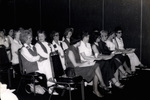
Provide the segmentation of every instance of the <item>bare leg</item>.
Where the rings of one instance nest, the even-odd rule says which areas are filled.
[[[131,74],[131,70],[128,66],[126,62],[124,62],[123,65],[126,71],[127,72]]]
[[[114,78],[115,76],[116,81],[119,81],[119,73],[118,68],[114,74]]]
[[[103,97],[102,93],[101,95],[100,92],[98,90],[98,78],[95,74],[93,81],[93,92],[96,96],[101,97]]]
[[[98,66],[95,71],[95,73],[101,85],[101,86],[105,86],[106,88],[106,86],[103,80],[100,68]]]

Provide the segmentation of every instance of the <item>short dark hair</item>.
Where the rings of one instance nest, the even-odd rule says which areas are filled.
[[[87,31],[83,31],[82,34],[82,39],[87,36],[90,35]]]
[[[65,39],[66,37],[70,31],[71,32],[72,32],[73,34],[74,30],[73,28],[66,28],[64,34]]]
[[[118,26],[116,27],[115,27],[114,31],[117,32],[119,30],[123,31],[124,30],[120,27],[122,26]]]

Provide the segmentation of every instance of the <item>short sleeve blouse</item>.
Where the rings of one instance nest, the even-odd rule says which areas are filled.
[[[90,43],[86,43],[86,45],[82,40],[81,43],[79,47],[79,53],[85,53],[86,56],[92,56],[92,51]],[[81,59],[81,60],[85,61],[83,57],[81,56],[80,55]]]

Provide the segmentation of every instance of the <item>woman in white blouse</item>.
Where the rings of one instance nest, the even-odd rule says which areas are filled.
[[[49,44],[50,43],[46,42],[45,38],[46,40],[46,36],[44,31],[38,31],[37,33],[37,37],[38,41],[35,45],[37,52],[41,57],[45,58],[46,59],[41,62],[39,62],[39,69],[40,73],[42,73],[46,75],[47,80],[53,80],[52,70],[51,66],[50,57],[51,50],[49,46]]]
[[[11,45],[12,59],[11,61],[13,65],[18,64],[19,64],[18,55],[18,49],[22,47],[22,44],[20,40],[20,31],[15,31],[14,33],[14,37],[13,41]]]
[[[94,61],[95,59],[95,58],[92,53],[92,51],[91,44],[87,42],[89,42],[89,37],[91,36],[87,33],[89,32],[83,32],[81,43],[79,47],[78,46],[80,55],[82,61]]]
[[[59,32],[53,31],[52,34],[52,52],[58,52],[61,62],[62,65],[64,70],[66,69],[65,61],[64,50],[62,41],[59,40]]]
[[[116,36],[113,40],[114,44],[115,44],[116,48],[122,52],[126,53],[130,59],[131,66],[131,70],[133,74],[134,74],[136,70],[136,66],[143,67],[143,68],[147,66],[144,66],[140,61],[136,54],[134,53],[135,49],[131,48],[127,49],[124,48],[124,43],[122,37],[122,29],[120,28],[116,28]]]
[[[11,46],[12,60],[11,60],[14,70],[18,73],[20,73],[19,65],[18,52],[18,48],[19,50],[22,46],[22,44],[20,40],[20,33],[21,35],[20,31],[15,31],[14,34],[14,38],[12,43]]]

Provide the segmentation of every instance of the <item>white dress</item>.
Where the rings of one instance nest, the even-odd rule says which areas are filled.
[[[45,74],[48,81],[51,77],[52,80],[53,77],[51,65],[50,59],[50,55],[51,51],[49,46],[47,42],[41,42],[45,47],[47,51],[47,53],[45,52],[44,51],[39,43],[36,43],[35,46],[38,54],[43,57],[46,58],[47,58],[47,59],[41,62],[38,62],[38,64],[39,72]]]
[[[136,66],[137,66],[141,64],[140,60],[139,59],[135,53],[129,53],[127,54],[130,60],[131,67],[131,71],[135,71],[136,69],[135,70]],[[118,39],[116,36],[115,40],[112,41],[116,44],[116,46],[119,48],[117,49],[125,50],[123,40],[122,38]]]

